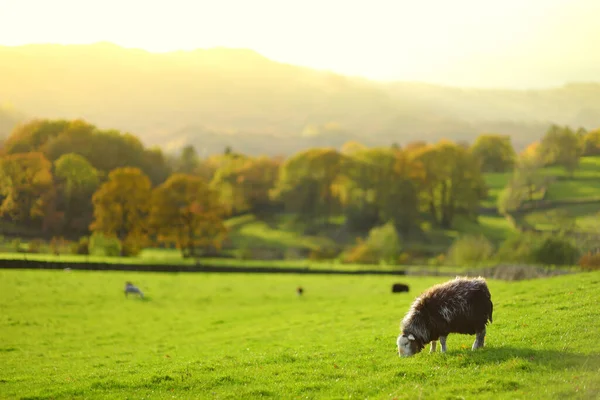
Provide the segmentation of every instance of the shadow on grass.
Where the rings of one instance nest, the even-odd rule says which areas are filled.
[[[481,350],[464,352],[460,350],[448,351],[449,356],[463,355],[462,362],[481,365],[485,364],[507,362],[512,360],[523,362],[522,368],[526,370],[526,365],[535,364],[549,368],[556,369],[574,368],[582,370],[593,371],[597,371],[600,367],[600,354],[596,353],[584,354],[571,352],[567,350],[563,351],[555,350],[543,350],[506,346],[502,347],[486,347]]]
[[[134,296],[130,296],[125,299],[125,300],[129,301],[133,301],[148,302],[152,301],[152,297],[145,295],[144,297]]]

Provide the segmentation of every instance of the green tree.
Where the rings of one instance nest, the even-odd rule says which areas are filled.
[[[93,210],[91,202],[92,195],[97,188],[99,183],[98,171],[83,157],[75,153],[71,153],[62,156],[54,162],[55,176],[59,184],[59,189],[62,195],[63,201],[64,223],[65,229],[74,230],[81,232],[86,231],[91,221]]]
[[[526,193],[525,200],[533,201],[536,193],[547,185],[549,179],[541,173],[542,161],[540,158],[532,157],[520,157],[514,171],[513,176],[509,184],[511,190],[515,193]]]
[[[588,132],[584,134],[582,139],[583,143],[583,149],[582,156],[596,156],[600,155],[600,128],[595,130]]]
[[[466,148],[447,141],[442,141],[437,144],[428,146],[411,153],[413,160],[419,164],[422,172],[420,190],[423,210],[428,211],[433,221],[443,228],[451,228],[456,214],[462,214],[473,217],[477,215],[480,201],[485,198],[487,190],[477,160]]]
[[[288,211],[296,213],[300,217],[306,218],[310,221],[320,218],[325,222],[340,209],[340,199],[334,188],[335,184],[342,178],[341,172],[344,156],[333,149],[323,148],[315,148],[297,154],[285,161],[281,168],[276,185],[272,192],[272,198],[282,202]]]
[[[553,124],[542,139],[538,151],[546,165],[558,165],[564,168],[568,174],[572,175],[579,164],[579,160],[582,154],[583,150],[581,135],[570,128],[566,126],[562,127]]]
[[[512,145],[510,136],[506,135],[500,135],[486,134],[478,137],[470,148],[473,155],[480,161],[482,172],[504,172],[510,170],[514,166],[516,154]]]
[[[186,145],[182,150],[179,160],[177,172],[181,173],[190,174],[194,174],[198,166],[200,161],[196,150],[194,146],[190,145]]]

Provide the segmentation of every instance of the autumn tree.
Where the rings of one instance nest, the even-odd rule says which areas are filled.
[[[122,133],[116,130],[102,130],[84,120],[35,120],[16,128],[7,140],[5,150],[10,154],[29,152],[42,152],[47,159],[53,162],[65,154],[76,153],[87,159],[94,168],[107,175],[111,170],[121,167],[136,167],[142,169],[155,184],[163,182],[170,173],[162,152],[157,149],[145,149],[138,137],[128,133]]]
[[[450,228],[457,213],[472,216],[477,215],[480,202],[486,195],[486,187],[477,160],[466,148],[447,141],[442,141],[434,145],[430,145],[411,154],[413,161],[420,165],[422,176],[420,188],[422,207],[429,212],[430,216],[435,223],[444,228]]]
[[[505,172],[509,170],[514,166],[515,160],[515,152],[511,142],[510,136],[506,135],[499,135],[488,134],[484,135],[480,135],[475,141],[471,147],[471,152],[480,163],[482,172]]]
[[[54,218],[54,207],[55,193],[51,168],[51,164],[39,151],[30,153],[16,154],[6,156],[0,160],[0,176],[2,201],[0,207],[0,214],[11,217],[14,221],[28,224],[42,222],[45,218]]]
[[[220,249],[222,241],[225,239],[227,231],[223,223],[224,209],[219,201],[218,196],[202,178],[185,174],[175,173],[165,182],[153,190],[149,222],[152,231],[156,233],[159,241],[174,242],[181,251],[184,257],[197,255],[197,249],[200,248],[205,250]]]
[[[90,226],[90,230],[100,232],[108,236],[117,236],[124,244],[124,251],[128,248],[134,249],[146,239],[147,231],[146,219],[150,209],[151,191],[151,183],[149,179],[139,168],[125,167],[111,171],[106,182],[102,184],[94,194],[92,200],[94,208],[94,220]]]
[[[247,211],[260,212],[266,208],[270,204],[269,192],[274,186],[277,180],[280,166],[279,162],[271,158],[264,156],[255,158],[249,157],[231,159],[229,163],[223,165],[217,170],[211,183],[212,187],[219,191],[222,202],[227,205],[229,209],[240,211]]]
[[[66,120],[55,120],[35,119],[26,123],[18,125],[11,133],[4,144],[4,149],[7,154],[12,154],[34,152],[42,151],[43,146],[51,139],[56,137],[68,127],[70,122]]]
[[[558,165],[562,167],[571,175],[578,166],[581,155],[583,150],[581,136],[579,133],[566,126],[562,127],[553,124],[542,139],[538,151],[546,165]]]
[[[55,177],[57,181],[62,200],[62,211],[64,214],[64,225],[66,229],[77,231],[81,233],[86,231],[92,219],[93,210],[91,200],[93,193],[97,189],[99,182],[98,171],[83,157],[74,153],[70,153],[62,156],[54,162]]]

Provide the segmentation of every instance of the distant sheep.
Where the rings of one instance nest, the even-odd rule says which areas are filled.
[[[130,282],[126,282],[125,288],[124,291],[126,297],[128,297],[128,294],[131,293],[137,294],[142,298],[144,297],[143,292],[137,287]]]
[[[392,287],[392,293],[409,292],[409,286],[405,284],[398,283],[394,283]]]
[[[401,323],[401,334],[397,339],[397,345],[399,356],[408,357],[420,352],[427,343],[431,342],[430,352],[436,352],[436,342],[439,338],[442,353],[446,353],[446,339],[449,333],[476,335],[476,339],[472,346],[472,350],[483,347],[486,333],[487,321],[492,322],[493,303],[485,279],[481,277],[471,279],[467,278],[458,277],[445,283],[433,286],[416,298]]]

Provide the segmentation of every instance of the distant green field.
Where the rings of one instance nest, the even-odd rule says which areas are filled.
[[[582,157],[579,164],[578,168],[574,172],[573,178],[577,179],[596,178],[596,177],[600,178],[600,157]],[[552,166],[554,167],[547,167],[543,169],[544,173],[548,175],[555,176],[571,178],[562,167]]]
[[[284,249],[290,247],[307,248],[311,249],[323,246],[331,246],[335,243],[330,239],[325,237],[309,236],[300,235],[296,232],[284,229],[281,225],[280,218],[274,218],[273,223],[277,223],[277,226],[270,225],[265,221],[258,220],[254,215],[246,215],[228,220],[226,225],[230,230],[229,238],[235,248],[258,247],[264,247]]]
[[[122,272],[0,271],[0,391],[2,399],[136,399],[207,398],[230,399],[267,397],[279,399],[312,398],[437,399],[596,399],[600,390],[599,294],[600,272],[510,283],[491,280],[489,284],[494,304],[494,321],[488,328],[485,349],[471,352],[472,336],[449,335],[447,354],[427,354],[427,350],[410,359],[399,359],[394,346],[400,320],[417,294],[443,278],[402,278],[411,288],[410,294],[391,295],[390,288],[396,277],[211,274],[159,274]],[[146,292],[147,299],[125,298],[121,288],[127,279],[139,285]],[[305,296],[299,299],[294,291],[297,285],[305,287]]]
[[[488,188],[488,198],[482,202],[481,206],[488,207],[497,207],[497,200],[500,194],[509,182],[512,176],[512,173],[485,173],[484,176],[485,182]]]
[[[547,200],[579,199],[596,197],[600,198],[600,157],[583,157],[580,162],[580,166],[575,172],[572,178],[560,167],[546,167],[541,170],[542,174],[549,177],[565,178],[569,180],[556,180],[549,185],[546,197]],[[510,180],[512,173],[485,173],[484,177],[488,190],[488,198],[482,202],[482,206],[487,207],[495,207],[499,196]]]
[[[563,227],[560,220],[552,218],[554,212],[563,212],[567,216],[574,219],[577,227],[584,231],[590,232],[594,231],[598,232],[600,229],[600,202],[589,204],[575,204],[556,207],[550,210],[543,210],[531,212],[524,216],[525,221],[530,225],[538,229],[547,230],[555,230]]]
[[[517,230],[509,223],[507,219],[501,216],[487,216],[483,215],[478,217],[478,222],[476,223],[463,219],[457,219],[455,226],[454,236],[469,234],[472,235],[483,235],[493,241],[501,241],[512,235],[517,233]]]

